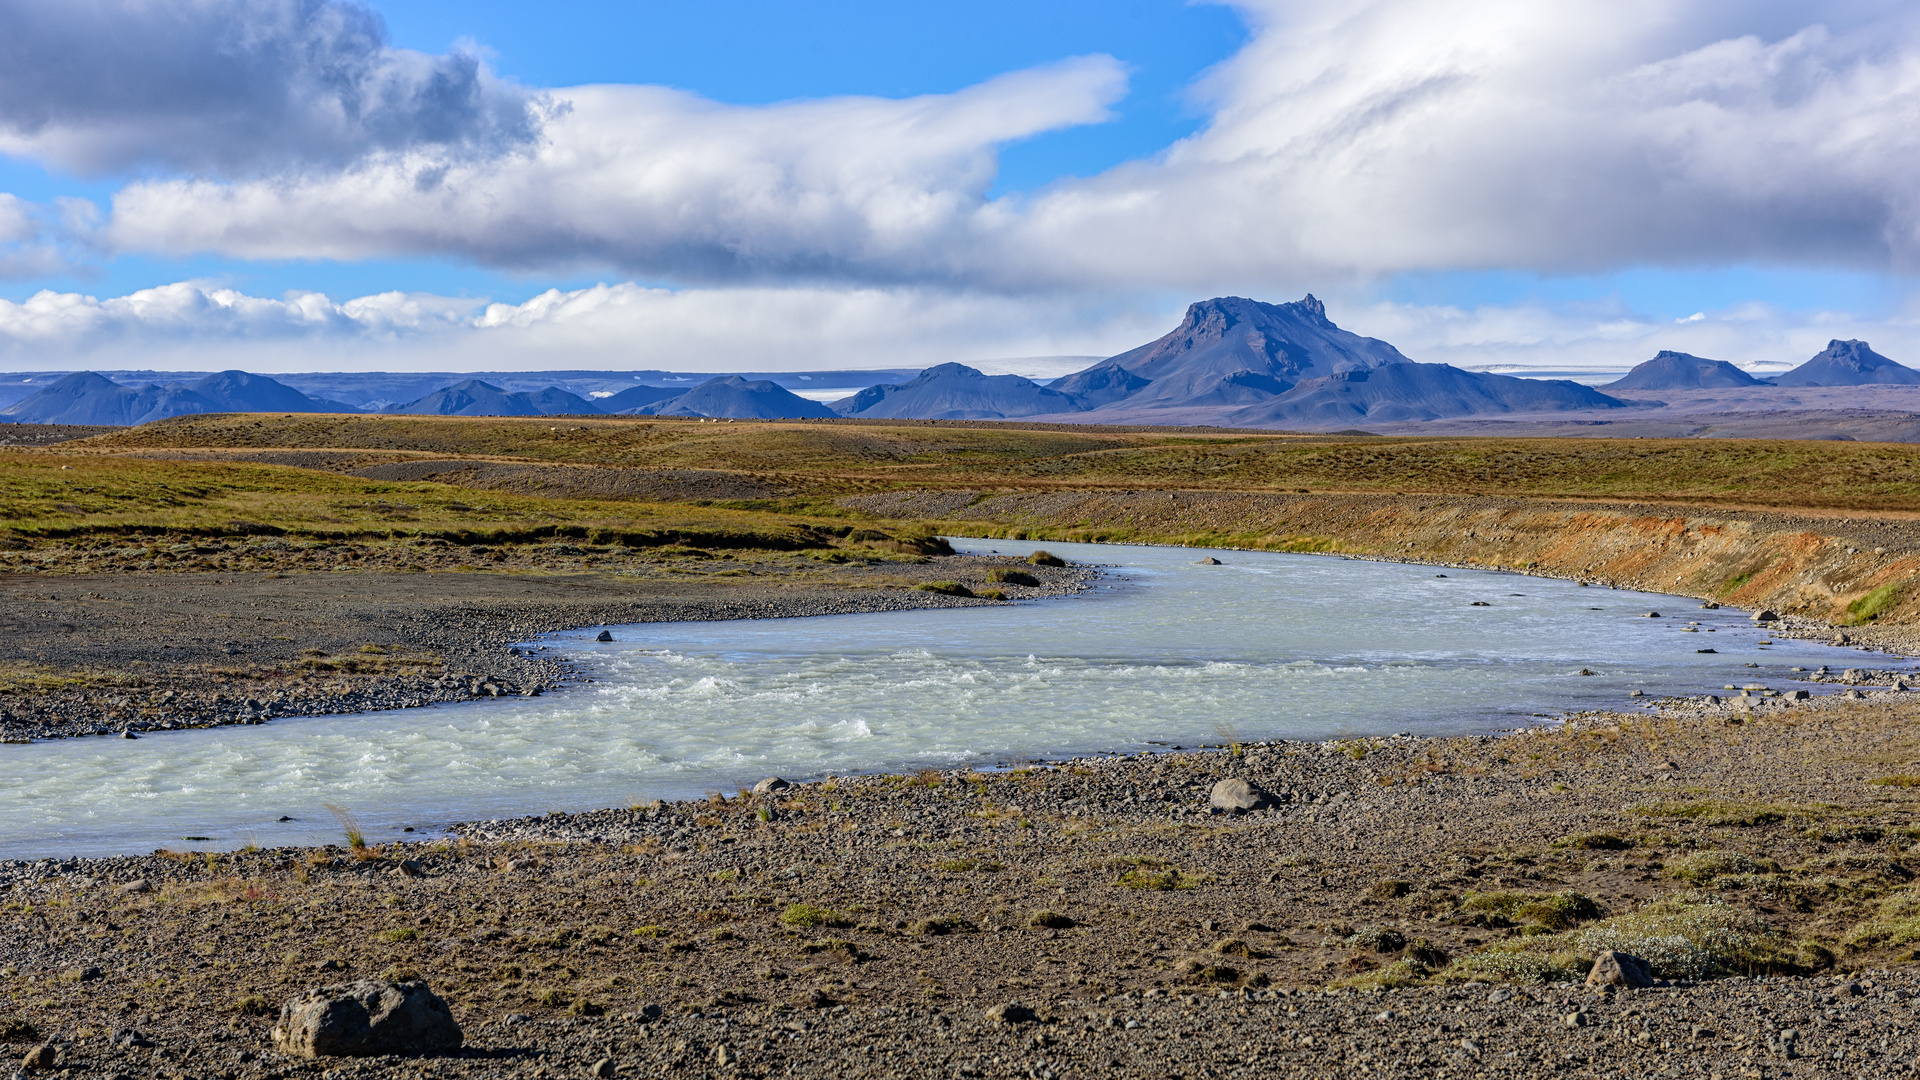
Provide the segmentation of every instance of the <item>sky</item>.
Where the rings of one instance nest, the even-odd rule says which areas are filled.
[[[1050,376],[1165,334],[1191,301],[1222,294],[1282,302],[1313,291],[1340,325],[1392,341],[1413,359],[1505,370],[1614,372],[1670,347],[1763,370],[1804,361],[1833,338],[1862,337],[1893,359],[1920,365],[1920,10],[1880,0],[1511,4],[1489,0],[1162,2],[598,2],[231,0],[0,0],[0,369],[468,370],[593,367],[723,371],[930,365],[950,361]]]

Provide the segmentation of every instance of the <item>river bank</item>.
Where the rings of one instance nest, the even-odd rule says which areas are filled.
[[[997,492],[976,490],[904,491],[844,497],[840,504],[876,516],[920,520],[952,536],[1105,543],[1170,543],[1196,547],[1325,553],[1439,566],[1501,570],[1665,593],[1789,616],[1792,633],[1883,651],[1920,653],[1920,519],[1911,515],[1832,511],[1709,508],[1678,503],[1631,503],[1469,496],[1102,489],[1094,491]]]
[[[1919,832],[1920,705],[1908,693],[1870,691],[1862,700],[1670,702],[1645,715],[1593,714],[1522,735],[1449,739],[1382,738],[1016,764],[1008,769],[851,778],[697,801],[465,825],[424,843],[10,863],[0,868],[0,1030],[54,1045],[85,1075],[400,1076],[428,1063],[385,1059],[307,1064],[271,1054],[264,1035],[278,1003],[311,985],[365,977],[423,977],[451,1002],[469,1046],[430,1065],[437,1076],[580,1075],[603,1059],[620,1073],[882,1075],[905,1070],[979,1076],[1196,1073],[1253,1065],[1280,1075],[1325,1075],[1328,1070],[1530,1076],[1550,1067],[1585,1076],[1658,1062],[1687,1074],[1898,1075],[1915,1022],[1919,928],[1910,866]],[[1673,987],[1599,996],[1575,983],[1593,952],[1610,946],[1647,955]],[[1275,807],[1237,815],[1209,811],[1213,783],[1244,778],[1276,796]],[[989,1021],[984,1011],[1013,1000],[1033,1008],[1036,1023]],[[126,1030],[152,1046],[114,1044]]]
[[[1092,569],[1019,565],[1038,585],[987,581],[988,572],[1015,565],[1017,560],[955,556],[828,563],[770,552],[641,560],[615,567],[593,565],[594,552],[578,546],[540,545],[565,550],[514,552],[500,571],[401,569],[373,545],[326,548],[330,569],[0,575],[0,739],[37,739],[265,722],[275,717],[395,709],[477,698],[543,694],[574,674],[562,652],[517,646],[547,633],[599,625],[787,617],[991,604],[999,601],[921,589],[942,581],[1022,600],[1078,592],[1097,574]],[[461,549],[446,559],[480,559]]]

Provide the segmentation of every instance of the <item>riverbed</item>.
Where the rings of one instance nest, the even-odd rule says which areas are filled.
[[[1768,636],[1739,610],[1702,610],[1696,601],[1512,574],[1291,554],[1047,543],[1056,555],[1109,568],[1090,593],[1030,603],[821,617],[590,627],[527,644],[572,658],[586,678],[545,696],[154,734],[135,740],[63,740],[0,748],[0,857],[337,842],[342,830],[327,805],[346,809],[374,841],[431,835],[446,822],[730,792],[770,774],[797,779],[870,771],[1005,765],[1070,753],[1127,752],[1238,741],[1480,733],[1546,723],[1571,710],[1628,707],[1652,697],[1725,693],[1725,685],[1791,687],[1795,668],[1858,666],[1857,651]],[[1026,555],[1033,543],[955,540],[962,552]]]

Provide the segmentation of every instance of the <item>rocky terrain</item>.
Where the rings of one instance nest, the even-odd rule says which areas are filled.
[[[400,708],[486,696],[539,694],[570,674],[562,651],[520,645],[552,631],[622,623],[776,617],[996,603],[974,592],[1018,600],[1079,590],[1094,570],[1020,565],[1039,585],[988,582],[988,571],[1014,564],[1011,559],[874,555],[831,562],[760,552],[635,555],[594,545],[549,544],[486,548],[376,544],[291,544],[271,537],[185,545],[185,565],[158,567],[143,547],[126,556],[79,547],[54,556],[53,572],[0,574],[0,739],[14,740],[264,722],[274,717]]]
[[[451,825],[417,843],[0,864],[0,1040],[72,1074],[128,1077],[782,1075],[1451,1075],[1907,1076],[1920,987],[1920,893],[1915,893],[1920,698],[1889,688],[1850,698],[1666,701],[1644,714],[1592,714],[1502,737],[1291,742],[844,779],[590,813]],[[315,986],[367,978],[427,981],[449,1003],[466,1045],[432,1057],[294,1059],[275,1052],[266,1035],[282,1002]],[[1593,954],[1609,948],[1647,958],[1663,986],[1603,992],[1580,982]],[[1272,798],[1250,813],[1221,812],[1211,797],[1222,779],[1245,779]]]

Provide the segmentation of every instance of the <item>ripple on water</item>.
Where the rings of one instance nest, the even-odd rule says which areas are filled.
[[[631,625],[603,645],[588,631],[559,637],[594,681],[534,699],[499,699],[396,713],[278,720],[268,725],[6,747],[0,755],[0,854],[53,854],[150,849],[188,835],[219,837],[219,844],[339,841],[322,802],[350,806],[376,841],[449,819],[503,816],[735,789],[774,772],[794,779],[867,770],[945,766],[1216,741],[1227,729],[1243,740],[1484,731],[1535,722],[1532,714],[1625,704],[1633,687],[1653,694],[1714,692],[1726,682],[1781,681],[1790,664],[1858,666],[1858,654],[1803,642],[1758,646],[1759,634],[1739,611],[1698,611],[1697,621],[1718,629],[1715,655],[1695,654],[1698,638],[1640,612],[1688,602],[1510,575],[1361,562],[1314,556],[1220,552],[1226,566],[1198,566],[1193,550],[1047,544],[1056,554],[1124,566],[1124,587],[1033,604],[800,619]],[[1024,554],[1035,545],[958,542],[957,547]]]

